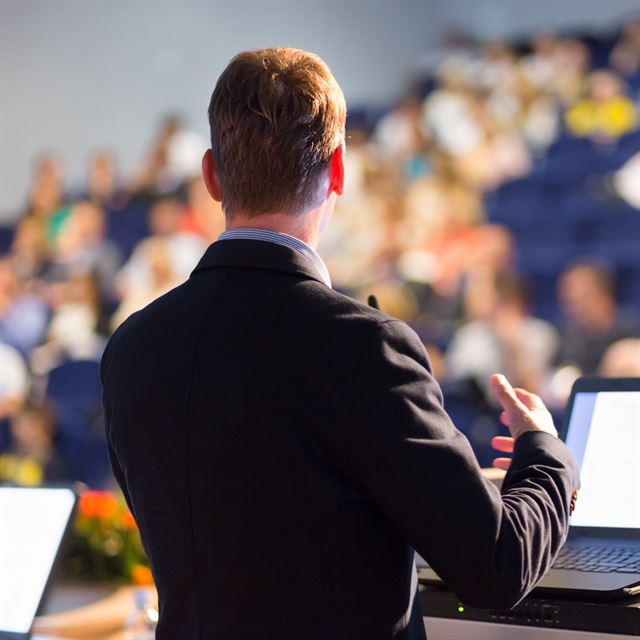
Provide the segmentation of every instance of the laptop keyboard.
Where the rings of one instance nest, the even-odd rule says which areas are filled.
[[[569,569],[602,573],[614,572],[619,573],[640,573],[640,547],[613,547],[573,545],[567,544],[562,549],[553,565],[553,569]]]

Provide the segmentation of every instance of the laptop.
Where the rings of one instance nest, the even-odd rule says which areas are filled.
[[[561,435],[576,458],[581,472],[581,487],[575,510],[571,517],[568,539],[555,562],[535,588],[535,594],[599,600],[619,599],[640,595],[640,378],[581,378],[574,382]],[[429,566],[419,569],[420,580],[427,583],[442,582]],[[420,559],[418,566],[427,564]]]
[[[31,636],[31,631],[35,617],[41,605],[63,542],[69,532],[77,500],[75,493],[70,488],[25,488],[0,485],[0,640],[28,640]]]

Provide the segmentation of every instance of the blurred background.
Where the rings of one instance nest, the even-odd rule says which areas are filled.
[[[247,48],[295,46],[321,54],[342,86],[348,101],[347,188],[319,250],[328,265],[335,288],[363,300],[375,293],[383,310],[408,322],[425,342],[454,422],[470,439],[482,466],[491,465],[490,437],[503,431],[486,390],[487,375],[497,371],[543,396],[560,422],[570,385],[577,375],[640,376],[640,13],[637,1],[511,0],[166,2],[0,2],[0,480],[36,485],[46,481],[78,480],[97,490],[113,486],[105,453],[98,364],[109,335],[128,315],[185,280],[204,251],[225,227],[222,212],[209,198],[199,175],[200,158],[208,143],[206,108],[217,77],[234,53]]]

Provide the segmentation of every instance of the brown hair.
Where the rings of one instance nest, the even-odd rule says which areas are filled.
[[[292,48],[271,48],[240,53],[234,57],[219,78],[212,95],[208,113],[211,131],[211,143],[219,177],[225,214],[230,216],[239,211],[251,215],[275,212],[294,213],[318,204],[322,176],[334,151],[344,140],[346,109],[343,93],[325,62],[315,54]]]

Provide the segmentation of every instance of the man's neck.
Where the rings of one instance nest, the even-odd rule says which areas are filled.
[[[238,212],[231,217],[226,217],[226,230],[242,228],[249,228],[262,229],[290,235],[302,241],[315,250],[318,244],[319,238],[320,217],[316,209],[305,213],[297,214],[273,213],[249,216]]]

